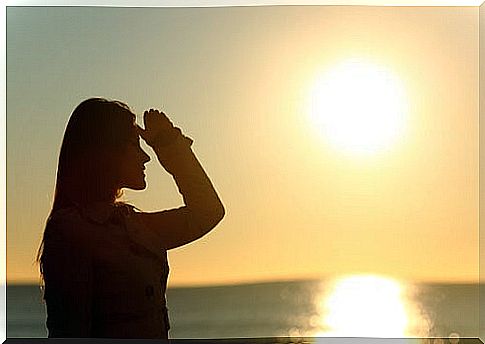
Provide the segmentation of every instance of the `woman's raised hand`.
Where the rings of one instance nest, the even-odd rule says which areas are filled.
[[[139,130],[139,135],[146,141],[148,145],[152,146],[156,144],[161,146],[166,145],[172,142],[181,132],[179,128],[174,127],[172,123],[166,115],[162,112],[155,109],[151,109],[144,112],[143,120],[145,129],[144,129],[139,126],[137,126]]]

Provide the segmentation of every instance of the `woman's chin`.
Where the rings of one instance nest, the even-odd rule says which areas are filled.
[[[133,189],[138,190],[144,190],[146,187],[146,183],[144,180],[142,184],[141,182],[140,185],[139,185],[135,188]]]
[[[140,191],[145,189],[146,187],[146,185],[142,186],[135,187],[131,188],[134,190]]]
[[[144,180],[139,182],[130,184],[125,186],[125,188],[131,189],[134,190],[139,190],[137,191],[144,190],[146,187],[146,182]]]

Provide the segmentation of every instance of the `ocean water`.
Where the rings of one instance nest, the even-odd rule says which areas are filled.
[[[413,284],[378,278],[353,277],[329,280],[290,281],[226,286],[188,288],[169,288],[167,295],[171,325],[170,338],[244,338],[267,337],[369,337],[392,338],[433,337],[478,337],[479,327],[479,284]],[[47,336],[45,325],[45,306],[42,302],[39,287],[34,285],[7,285],[7,337],[37,338]]]

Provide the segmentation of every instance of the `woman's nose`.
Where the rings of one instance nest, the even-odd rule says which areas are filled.
[[[150,161],[151,160],[149,155],[142,149],[141,151],[142,153],[142,160],[144,164]]]

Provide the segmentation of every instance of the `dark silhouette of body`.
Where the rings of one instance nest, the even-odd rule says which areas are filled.
[[[65,132],[60,152],[53,206],[47,221],[38,257],[41,274],[44,280],[44,297],[47,308],[48,337],[149,338],[168,338],[169,324],[165,293],[169,270],[166,251],[194,241],[207,233],[219,223],[225,214],[224,208],[212,184],[191,149],[192,140],[182,134],[181,130],[173,126],[164,113],[151,109],[144,113],[144,129],[135,124],[135,116],[124,103],[94,97],[81,103],[72,113]],[[138,211],[137,207],[117,201],[123,188],[141,190],[145,188],[144,164],[150,160],[139,144],[140,135],[155,152],[160,163],[174,178],[185,204],[179,208],[150,213]]]

